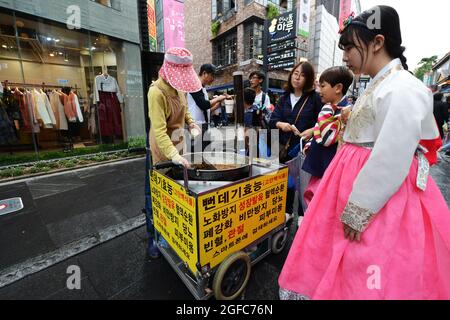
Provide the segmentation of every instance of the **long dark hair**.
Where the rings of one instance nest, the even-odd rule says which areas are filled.
[[[287,85],[286,83],[285,88],[286,92],[290,93],[294,93],[296,91],[295,90],[292,85],[292,78],[294,73],[297,68],[301,67],[302,74],[303,74],[306,79],[306,81],[303,90],[305,92],[309,92],[314,90],[315,80],[315,71],[313,66],[311,63],[304,61],[305,62],[301,62],[295,66],[292,70],[289,75]]]
[[[400,25],[400,19],[397,12],[394,8],[387,6],[377,6],[364,12],[351,20],[342,32],[339,43],[339,47],[343,50],[348,46],[353,46],[357,49],[361,56],[363,61],[362,65],[364,65],[367,57],[364,53],[364,51],[375,38],[378,35],[383,35],[385,38],[385,48],[390,57],[394,59],[398,58],[400,59],[405,70],[408,70],[407,60],[404,54],[406,48],[402,44],[402,39]],[[378,24],[372,27],[370,24],[375,16],[375,19],[379,18]],[[380,16],[376,16],[378,12]]]

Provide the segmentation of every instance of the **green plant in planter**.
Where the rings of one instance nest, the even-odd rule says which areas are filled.
[[[128,143],[128,148],[129,150],[144,149],[145,151],[146,145],[146,137],[144,136],[138,136],[134,137],[130,137]]]
[[[267,19],[269,19],[270,20],[275,18],[280,15],[279,8],[272,4],[268,4],[267,9]]]
[[[219,31],[221,24],[221,23],[218,19],[217,21],[213,22],[211,26],[211,30],[213,37],[216,37]]]
[[[20,167],[16,167],[18,168],[14,168],[2,170],[0,172],[0,177],[3,178],[8,178],[22,176],[24,173],[24,168]]]

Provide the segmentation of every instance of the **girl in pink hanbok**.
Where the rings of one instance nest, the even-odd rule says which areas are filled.
[[[407,71],[406,59],[403,54],[399,17],[392,7],[378,6],[355,17],[351,16],[345,23],[341,33],[340,46],[344,51],[344,59],[350,69],[356,74],[368,74],[373,79],[352,110],[344,136],[344,144],[327,170],[309,207],[304,220],[295,238],[279,279],[280,299],[450,299],[450,212],[441,193],[429,174],[430,165],[434,164],[439,143],[439,132],[433,116],[433,98],[431,92],[417,79]]]

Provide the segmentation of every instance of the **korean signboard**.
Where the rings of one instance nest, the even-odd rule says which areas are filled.
[[[166,50],[172,47],[185,47],[185,39],[184,16],[184,0],[164,0],[163,4],[164,20],[164,34],[165,48]]]
[[[296,45],[296,43],[295,39],[291,39],[283,42],[278,43],[274,43],[268,46],[268,54],[274,53],[276,52],[283,51],[291,49],[295,49]]]
[[[148,21],[149,33],[150,51],[152,52],[156,52],[157,50],[157,31],[156,18],[154,0],[147,0],[147,13]]]
[[[195,273],[198,260],[197,237],[196,201],[194,197],[189,197],[183,187],[155,171],[151,171],[151,183],[152,205],[154,224],[157,231],[161,234],[171,247],[183,261],[187,263],[191,271]]]
[[[279,171],[275,174],[260,177],[248,182],[237,184],[219,191],[200,196],[198,200],[200,262],[202,266],[209,264],[213,268],[219,264],[232,253],[242,250],[284,223],[284,219],[287,189],[288,168]]]
[[[284,224],[285,218],[288,172],[288,167],[271,172],[267,175],[261,176],[224,188],[191,197],[182,186],[156,171],[151,171],[151,182],[152,204],[154,225],[159,234],[163,237],[178,256],[195,275],[199,263],[202,267],[208,265],[212,268],[216,267],[231,254],[244,249]]]
[[[269,21],[268,34],[268,43],[269,45],[273,43],[287,40],[296,38],[296,31],[295,33],[296,25],[296,17],[293,12],[289,12],[284,14]]]
[[[291,50],[287,50],[279,52],[278,52],[268,55],[267,60],[270,66],[270,64],[272,64],[280,62],[282,60],[286,60],[288,59],[295,60],[296,54],[296,50],[294,49],[289,49]]]
[[[282,61],[271,64],[268,65],[268,71],[272,71],[276,70],[293,68],[295,66],[296,62],[295,60],[285,60],[287,61]]]

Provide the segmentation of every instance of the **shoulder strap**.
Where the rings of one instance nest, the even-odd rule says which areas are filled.
[[[292,124],[296,125],[299,119],[302,112],[306,105],[309,100],[310,96],[308,96],[305,100],[297,115],[295,122]]]
[[[293,125],[296,125],[304,108],[309,100],[310,96],[308,96],[304,102],[298,113],[295,121]],[[293,133],[291,133],[291,135],[285,147],[287,151],[289,149],[291,141],[293,137]]]

